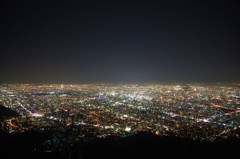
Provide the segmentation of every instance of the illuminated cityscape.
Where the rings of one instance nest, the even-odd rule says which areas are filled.
[[[2,1],[1,6],[1,30],[0,105],[0,158],[61,159],[143,159],[174,158],[218,158],[224,156],[231,158],[236,156],[240,146],[240,44],[240,23],[239,19],[240,15],[238,1],[209,1],[169,0],[147,1],[143,0],[113,1],[44,1]]]
[[[221,141],[229,138],[240,139],[240,84],[222,85],[218,84],[214,85],[193,84],[171,85],[159,85],[155,84],[149,85],[107,84],[82,84],[78,85],[62,84],[2,84],[0,87],[0,104],[20,114],[20,116],[10,118],[6,117],[1,120],[0,128],[7,133],[18,133],[32,130],[41,132],[54,131],[55,133],[52,139],[45,141],[45,146],[51,148],[58,148],[63,144],[72,144],[79,141],[86,142],[99,138],[106,138],[109,136],[124,137],[143,132],[150,132],[159,136],[174,136],[191,140],[204,141]]]

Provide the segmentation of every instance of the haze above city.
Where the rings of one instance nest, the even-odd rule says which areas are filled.
[[[0,52],[1,52],[0,83],[68,83],[101,82],[233,82],[240,81],[239,49],[239,5],[225,1],[212,2],[206,1],[159,1],[155,2],[139,1],[79,2],[75,3],[67,2],[49,2],[45,3],[41,1],[9,3],[5,1],[1,6],[1,16],[2,22]]]

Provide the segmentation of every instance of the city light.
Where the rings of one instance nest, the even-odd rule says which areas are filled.
[[[83,84],[79,85],[47,84],[37,85],[33,84],[7,85],[2,84],[0,87],[0,104],[13,110],[21,115],[17,117],[7,118],[2,121],[1,127],[5,132],[14,133],[25,132],[30,130],[43,131],[55,130],[57,135],[47,144],[53,145],[57,142],[63,142],[66,137],[64,131],[70,131],[69,142],[81,141],[85,141],[97,138],[105,138],[109,136],[115,136],[124,137],[141,132],[151,132],[160,136],[174,136],[201,141],[214,141],[221,140],[232,137],[239,139],[240,118],[240,90],[239,85],[203,85],[199,84],[177,85],[131,85],[123,84],[119,85],[107,84]]]

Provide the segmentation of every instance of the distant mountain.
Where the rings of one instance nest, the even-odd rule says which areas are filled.
[[[16,117],[21,115],[16,112],[4,106],[0,105],[0,119],[3,118]]]

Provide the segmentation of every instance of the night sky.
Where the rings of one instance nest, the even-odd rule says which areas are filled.
[[[239,5],[234,1],[182,1],[173,1],[169,0],[153,2],[147,1],[117,1],[113,0],[108,2],[87,0],[75,3],[71,2],[49,2],[37,1],[1,2],[0,59],[1,59],[0,78],[0,83],[71,83],[94,82],[223,82],[240,81],[240,22]]]

